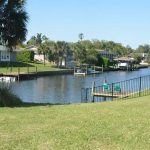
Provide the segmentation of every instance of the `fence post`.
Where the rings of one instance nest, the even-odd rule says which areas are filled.
[[[88,99],[87,94],[88,89],[86,88],[82,88],[81,91],[81,102],[84,102],[85,104],[85,100],[87,103],[87,97]]]
[[[141,81],[142,77],[140,77],[139,90],[139,98],[141,95]]]
[[[113,101],[113,96],[114,90],[113,92],[114,84],[113,82],[112,84],[112,99]]]
[[[95,82],[93,82],[92,85],[92,100],[93,104],[95,100],[94,92],[95,94]]]
[[[88,91],[88,88],[84,89],[86,90],[86,102],[88,102],[88,93],[87,95]]]

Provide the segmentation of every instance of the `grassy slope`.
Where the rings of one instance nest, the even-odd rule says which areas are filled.
[[[37,66],[37,71],[52,71],[63,70],[61,69],[52,67],[52,64],[47,64],[44,66],[43,64],[39,63],[23,63],[19,62],[17,63],[13,62],[9,64],[5,63],[1,63],[0,66],[0,73],[12,73],[10,72],[14,73],[18,73],[18,68],[20,68],[20,72],[27,73],[28,71],[28,65],[29,67],[29,72],[36,72],[36,68]]]
[[[36,150],[48,150],[52,149],[61,150],[65,149],[70,150],[93,150],[97,149],[108,150],[130,150],[134,149],[138,150],[150,149],[150,96],[140,98],[121,101],[108,102],[102,103],[88,104],[52,106],[46,106],[14,108],[0,108],[0,149],[10,150],[14,149],[29,150],[27,149]]]

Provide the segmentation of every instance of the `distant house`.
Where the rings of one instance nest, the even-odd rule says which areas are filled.
[[[34,59],[35,61],[44,62],[44,55],[43,54],[39,54],[38,51],[38,47],[33,45],[30,46],[25,48],[28,50],[33,51],[34,51]]]
[[[148,53],[132,53],[128,56],[134,57],[134,55],[137,55],[141,57],[141,61],[140,64],[147,64],[148,58]]]
[[[116,61],[117,66],[116,67],[123,70],[132,70],[134,67],[134,60],[135,62],[134,58],[130,57],[122,57],[114,59],[115,63]]]
[[[13,51],[9,51],[11,50],[6,46],[0,45],[0,62],[6,62],[10,61],[8,62],[12,61],[16,61],[16,55],[15,48]]]
[[[59,66],[65,68],[73,69],[75,66],[75,62],[73,56],[73,54],[67,54],[69,55],[65,55],[61,61],[59,61]]]
[[[107,58],[112,62],[114,58],[114,53],[113,53],[109,51],[103,50],[97,50],[100,56],[102,57],[106,57]]]

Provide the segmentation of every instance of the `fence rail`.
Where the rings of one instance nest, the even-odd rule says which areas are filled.
[[[133,98],[143,96],[150,95],[150,75],[146,76],[144,76],[132,79],[119,82],[112,83],[110,84],[104,83],[103,85],[95,87],[95,84],[93,84],[92,88],[82,88],[81,91],[81,101],[84,102],[97,102],[109,100],[122,99]]]

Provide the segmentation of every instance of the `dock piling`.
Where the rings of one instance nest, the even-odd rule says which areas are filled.
[[[20,80],[20,68],[18,68],[18,83]]]

